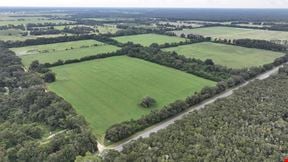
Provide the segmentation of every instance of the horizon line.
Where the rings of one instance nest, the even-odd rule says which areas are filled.
[[[274,7],[267,8],[259,7],[260,8],[256,7],[251,8],[249,7],[238,7],[240,8],[234,7],[222,7],[224,8],[218,7],[146,7],[130,6],[126,7],[122,6],[118,7],[98,6],[91,7],[87,6],[51,6],[0,6],[0,8],[92,8],[90,9],[96,8],[109,8],[114,9],[112,8],[119,9],[278,9],[282,10],[284,9],[288,9],[287,7],[284,8]]]

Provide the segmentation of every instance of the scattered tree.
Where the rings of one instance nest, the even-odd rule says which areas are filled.
[[[147,96],[143,98],[139,104],[141,106],[145,108],[149,108],[153,107],[156,103],[156,100],[151,97]]]
[[[48,72],[44,74],[43,78],[45,82],[50,83],[57,81],[56,80],[56,78],[55,73],[49,72]]]

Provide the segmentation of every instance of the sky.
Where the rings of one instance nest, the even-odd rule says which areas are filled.
[[[0,0],[0,6],[12,6],[35,7],[124,7],[155,8],[288,8],[288,0]]]

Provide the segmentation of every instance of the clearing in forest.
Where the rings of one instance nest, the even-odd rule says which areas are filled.
[[[169,48],[164,49],[164,51],[176,51],[179,55],[183,55],[187,57],[200,59],[204,61],[207,59],[213,59],[214,63],[226,66],[232,68],[242,68],[247,67],[258,66],[273,62],[277,58],[285,55],[284,53],[276,52],[265,50],[250,48],[240,47],[238,46],[221,44],[208,42],[202,42],[204,43],[199,43]]]
[[[115,124],[132,119],[136,119],[148,113],[152,110],[158,109],[178,99],[184,99],[189,96],[200,90],[206,86],[212,86],[216,84],[215,82],[198,77],[184,72],[142,60],[125,56],[117,56],[108,58],[89,61],[76,64],[72,64],[51,68],[52,71],[56,73],[57,81],[48,85],[49,90],[56,92],[60,96],[73,105],[77,112],[85,117],[98,137],[103,137],[106,129]],[[155,99],[157,103],[153,108],[143,108],[139,106],[139,102],[147,95]]]
[[[177,35],[181,35],[182,33],[187,34],[196,34],[214,38],[227,39],[233,40],[236,39],[250,39],[269,40],[288,40],[288,32],[280,31],[263,30],[257,29],[246,29],[242,28],[226,27],[206,27],[206,28],[186,29],[178,31],[173,32]]]
[[[123,43],[132,42],[135,44],[140,44],[144,46],[148,46],[154,43],[156,43],[160,45],[162,44],[169,43],[177,43],[182,41],[185,42],[186,40],[186,39],[178,37],[172,36],[163,35],[155,34],[142,34],[138,35],[133,35],[127,36],[115,37],[114,39],[119,42]]]
[[[16,54],[22,58],[22,61],[25,66],[29,66],[31,62],[35,60],[39,60],[40,63],[53,63],[59,60],[61,60],[66,61],[64,60],[78,59],[83,57],[88,56],[104,53],[113,52],[119,49],[118,47],[117,47],[93,40],[82,40],[80,41],[73,41],[69,42],[57,43],[41,45],[30,46],[15,48],[11,48]]]

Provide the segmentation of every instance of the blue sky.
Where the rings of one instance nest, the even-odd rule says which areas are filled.
[[[0,0],[0,6],[31,6],[54,7],[111,7],[162,7],[177,8],[175,7],[184,8],[288,8],[288,0]]]

